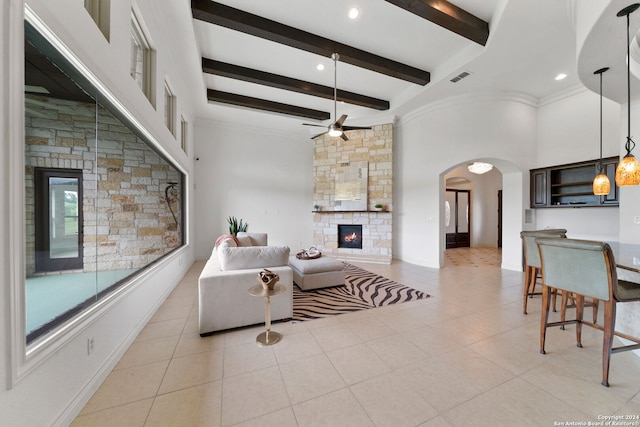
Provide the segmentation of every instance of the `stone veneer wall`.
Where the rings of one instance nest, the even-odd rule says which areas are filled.
[[[36,167],[83,170],[83,251],[84,271],[99,271],[142,268],[161,256],[180,246],[182,241],[182,230],[175,222],[165,200],[164,190],[168,181],[178,182],[177,189],[181,188],[181,173],[160,156],[123,124],[104,109],[100,109],[96,125],[95,105],[42,97],[30,97],[38,103],[29,103],[25,119],[25,147],[26,273],[31,276],[35,271],[34,171]],[[180,191],[172,206],[179,224],[182,220],[181,196]],[[96,126],[98,133],[98,148],[96,153]],[[46,103],[56,104],[47,108]]]
[[[320,205],[320,211],[313,214],[314,228],[313,244],[326,255],[333,256],[341,259],[368,262],[390,263],[392,259],[392,194],[393,174],[392,165],[393,143],[393,124],[375,125],[371,130],[349,131],[347,141],[324,134],[314,140],[314,204]],[[335,177],[339,165],[358,161],[368,161],[368,211],[356,212],[343,212],[335,210]],[[363,224],[363,249],[338,248],[337,224]],[[382,204],[386,209],[380,212],[374,209],[375,204]]]

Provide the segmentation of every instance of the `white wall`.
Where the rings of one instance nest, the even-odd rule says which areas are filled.
[[[538,109],[536,167],[543,167],[596,159],[599,155],[599,95],[585,89],[581,89],[541,105]],[[620,105],[603,97],[603,157],[619,155],[620,127]]]
[[[195,164],[196,234],[196,256],[201,259],[208,258],[218,236],[228,233],[227,217],[234,216],[249,223],[248,231],[269,233],[269,244],[288,245],[295,254],[299,249],[311,246],[313,234],[312,222],[313,196],[313,144],[309,138],[302,135],[277,132],[243,126],[226,125],[210,121],[199,121],[196,127],[196,155],[199,159]]]
[[[538,134],[536,167],[545,167],[599,158],[599,134],[600,130],[599,107],[599,95],[584,89],[565,97],[559,98],[538,108]],[[540,229],[547,228],[566,228],[568,237],[574,238],[617,241],[620,235],[619,220],[619,211],[628,201],[624,189],[621,194],[621,207],[564,209],[535,209],[535,226],[530,228]],[[619,104],[603,98],[603,157],[619,155],[620,150],[621,133],[620,120],[622,111]],[[599,224],[598,228],[592,225]]]
[[[487,160],[495,165],[503,174],[503,215],[510,220],[503,223],[503,268],[521,269],[521,245],[519,236],[522,226],[525,187],[528,183],[528,171],[532,166],[535,155],[536,127],[536,109],[531,99],[511,95],[497,96],[474,96],[447,100],[440,104],[415,112],[400,120],[395,144],[396,178],[394,182],[395,212],[394,229],[394,253],[399,258],[412,263],[438,268],[442,265],[443,241],[441,214],[443,204],[444,174],[457,165],[472,160]]]
[[[0,424],[25,427],[69,424],[139,332],[187,270],[194,258],[193,250],[188,246],[169,257],[142,276],[100,309],[63,334],[57,342],[24,361],[20,348],[24,342],[24,333],[13,334],[23,310],[20,304],[24,281],[23,214],[24,199],[23,106],[23,2],[18,0],[0,2],[0,21],[2,25],[0,79],[0,130],[2,189],[9,200],[0,211],[1,236],[0,257]],[[107,42],[82,6],[82,2],[73,0],[28,0],[29,6],[61,40],[144,126],[162,149],[188,173],[192,164],[163,124],[161,104],[151,106],[129,77],[129,28],[131,3],[127,1],[111,1],[111,41]],[[155,39],[157,74],[162,82],[164,75],[171,76],[182,114],[193,124],[193,110],[186,101],[193,97],[186,86],[180,82],[182,63],[175,63],[160,43],[161,38]],[[177,16],[168,9],[163,21],[157,16],[145,16],[151,34],[166,33]],[[90,336],[95,340],[95,350],[87,356],[87,340]],[[139,0],[140,10],[147,10],[154,0]],[[185,22],[190,23],[190,10],[183,4]],[[189,45],[189,40],[185,37],[181,43]],[[195,40],[191,47],[195,53]],[[186,234],[192,235],[190,226]]]

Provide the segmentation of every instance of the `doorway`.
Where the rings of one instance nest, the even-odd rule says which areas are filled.
[[[502,248],[502,190],[498,190],[498,212],[497,210],[498,218],[498,238],[497,242],[498,248]]]
[[[470,247],[470,190],[445,189],[445,227],[446,249],[465,247]]]
[[[36,217],[35,226],[35,264],[37,272],[72,270],[83,268],[83,217],[82,170],[64,169],[35,168],[34,172],[35,212]]]

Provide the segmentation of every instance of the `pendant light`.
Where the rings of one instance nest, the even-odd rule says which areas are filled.
[[[628,129],[627,139],[625,144],[626,154],[617,166],[615,179],[617,186],[628,186],[640,184],[640,163],[631,152],[635,146],[634,142],[631,138],[630,132],[631,122],[631,107],[630,84],[630,65],[631,59],[630,54],[629,15],[640,7],[640,3],[634,3],[617,12],[617,17],[626,16],[627,20],[627,75],[628,115],[627,119]]]
[[[600,76],[600,158],[597,166],[598,174],[594,179],[593,184],[593,191],[594,195],[608,195],[610,191],[610,182],[608,176],[603,173],[602,154],[602,137],[603,129],[602,120],[603,122],[602,103],[603,99],[602,94],[602,82],[603,78],[602,74],[610,68],[606,67],[593,72]]]

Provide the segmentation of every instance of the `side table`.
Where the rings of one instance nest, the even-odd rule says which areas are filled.
[[[257,297],[265,297],[265,332],[260,333],[256,338],[256,344],[263,346],[267,346],[275,344],[282,339],[282,334],[271,330],[271,321],[270,298],[277,295],[284,293],[287,286],[277,283],[272,290],[267,290],[260,284],[252,286],[249,290],[250,295]]]

